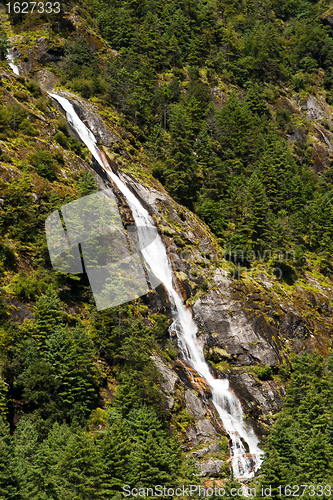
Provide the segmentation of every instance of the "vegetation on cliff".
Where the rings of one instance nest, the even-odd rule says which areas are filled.
[[[142,172],[146,166],[174,198],[205,221],[233,261],[251,252],[269,259],[270,251],[280,250],[294,255],[292,263],[285,264],[280,294],[309,268],[328,283],[332,276],[333,226],[333,177],[329,159],[314,169],[314,159],[320,133],[329,143],[333,128],[331,117],[311,120],[302,114],[302,104],[313,94],[329,109],[333,101],[333,32],[327,17],[328,1],[223,1],[125,1],[81,0],[74,5],[62,0],[60,15],[11,14],[0,32],[0,283],[0,368],[0,499],[120,498],[123,483],[141,486],[188,484],[196,471],[183,454],[175,429],[185,430],[191,419],[179,404],[170,416],[160,388],[161,379],[150,356],[158,351],[169,362],[176,354],[167,337],[168,320],[162,309],[152,312],[144,299],[98,314],[86,276],[63,275],[54,271],[49,260],[44,230],[45,217],[64,204],[98,189],[89,168],[90,153],[70,132],[54,105],[36,82],[37,71],[47,68],[57,77],[59,85],[95,102],[121,139],[112,144],[113,153],[134,163]],[[277,498],[277,487],[299,483],[328,484],[332,460],[331,405],[331,358],[306,357],[291,359],[285,379],[292,373],[283,411],[278,417],[269,438],[260,486],[273,486],[272,498]],[[20,63],[25,66],[24,76],[13,78],[4,59],[11,37],[20,38]],[[208,280],[199,285],[200,296],[208,291]],[[174,244],[186,245],[176,234]],[[323,322],[317,310],[314,321]]]

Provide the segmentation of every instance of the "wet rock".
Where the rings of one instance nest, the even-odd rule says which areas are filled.
[[[175,369],[180,378],[186,386],[190,385],[190,387],[200,394],[203,398],[211,399],[212,395],[211,393],[211,389],[209,385],[203,377],[185,362],[182,360],[177,360],[175,364]]]
[[[190,443],[190,448],[192,448],[198,445],[200,441],[198,438],[197,432],[195,426],[190,424],[186,430],[186,437],[187,439]]]
[[[166,397],[167,407],[170,411],[171,410],[174,408],[174,398],[173,400],[172,396],[168,395]]]
[[[285,109],[289,111],[290,113],[295,114],[301,115],[301,113],[296,104],[286,97],[282,97],[277,101],[276,106],[276,108],[279,109]]]
[[[317,142],[313,144],[312,161],[312,169],[317,173],[321,173],[325,168],[330,166],[331,162],[331,158],[330,156],[332,152],[332,148],[321,142]]]
[[[8,311],[10,315],[10,320],[15,322],[18,323],[22,324],[28,319],[32,319],[33,317],[33,312],[28,309],[26,305],[16,300],[17,299],[4,299],[3,302],[8,305],[7,306]]]
[[[214,459],[213,460],[212,458],[207,461],[203,462],[199,462],[198,465],[201,470],[201,475],[205,477],[219,477],[220,474],[224,463],[222,460]]]
[[[292,134],[288,135],[287,136],[287,137],[290,142],[294,142],[298,141],[300,142],[304,142],[306,141],[306,137],[305,133],[301,130],[299,129],[295,129]]]
[[[231,387],[239,398],[246,413],[250,418],[258,424],[258,430],[260,434],[267,434],[268,428],[272,423],[272,415],[278,413],[282,408],[285,391],[282,385],[273,380],[265,381],[261,381],[253,374],[246,371],[246,369],[241,370],[230,370],[227,375]]]
[[[220,109],[225,105],[228,99],[228,94],[227,94],[217,87],[213,87],[212,89],[211,87],[211,94],[215,105]]]
[[[59,49],[51,48],[46,48],[44,52],[40,55],[39,61],[43,64],[46,64],[51,62],[55,63],[60,61],[64,56],[64,52],[63,49],[57,48]]]

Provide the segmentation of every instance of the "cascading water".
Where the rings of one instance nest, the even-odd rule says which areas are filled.
[[[210,372],[203,353],[203,348],[199,346],[197,339],[197,327],[189,310],[185,306],[174,286],[172,269],[166,253],[165,246],[158,233],[153,220],[137,198],[110,168],[108,163],[99,149],[95,137],[79,118],[70,102],[66,98],[53,94],[49,94],[64,108],[69,123],[89,149],[94,157],[125,197],[133,215],[137,228],[139,241],[143,256],[158,279],[163,283],[169,294],[174,320],[172,327],[177,334],[180,350],[185,361],[205,379],[212,389],[212,400],[227,432],[231,440],[230,450],[234,475],[237,479],[247,479],[253,476],[254,472],[260,467],[262,452],[258,446],[258,441],[251,427],[244,422],[241,404],[229,388],[228,380],[215,379]],[[153,242],[151,237],[152,231],[156,231],[156,236]],[[248,445],[249,453],[245,448],[244,443]],[[146,247],[147,241],[152,242]]]
[[[11,50],[9,48],[7,52],[6,58],[10,67],[14,73],[15,74],[19,76],[20,72],[19,71],[19,67],[14,63],[15,59],[15,58]]]

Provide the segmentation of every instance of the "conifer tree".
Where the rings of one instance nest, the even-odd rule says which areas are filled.
[[[246,221],[248,225],[248,230],[250,238],[254,243],[255,247],[261,248],[268,230],[268,212],[269,206],[264,186],[255,171],[249,180],[247,187]]]

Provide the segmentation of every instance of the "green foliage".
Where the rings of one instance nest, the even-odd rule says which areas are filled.
[[[46,292],[50,278],[46,273],[42,271],[38,271],[34,273],[29,276],[25,272],[21,271],[14,277],[11,283],[10,288],[14,292],[16,296],[20,297],[28,301],[35,301],[37,297],[41,296],[42,294]]]
[[[332,442],[332,401],[333,371],[332,356],[325,360],[317,353],[305,354],[300,358],[295,357],[293,361],[293,373],[288,387],[283,410],[278,416],[265,446],[265,455],[262,469],[263,474],[260,480],[260,486],[272,485],[272,498],[287,498],[288,495],[279,496],[277,488],[279,486],[308,484],[323,485],[331,484],[333,447]],[[311,490],[305,493],[304,498],[311,498]]]
[[[21,241],[32,241],[36,236],[38,229],[38,221],[37,210],[32,193],[32,189],[31,178],[26,174],[22,175],[17,183],[12,183],[5,188],[4,195],[4,212],[0,212],[0,227],[3,235],[7,234],[9,238],[15,238]]]
[[[25,85],[28,91],[36,98],[42,95],[40,85],[33,80],[28,80]]]
[[[79,325],[70,330],[64,326],[59,307],[59,301],[54,291],[50,291],[46,294],[41,296],[37,301],[34,313],[35,321],[30,327],[31,335],[23,341],[22,348],[24,349],[23,368],[19,378],[19,384],[30,411],[34,411],[38,416],[49,421],[73,421],[84,422],[97,401],[97,394],[101,375],[95,364],[95,350],[85,330]]]
[[[24,418],[20,420],[14,438],[10,435],[7,427],[0,418],[0,493],[3,498],[70,500],[74,498],[104,499],[121,498],[124,483],[134,487],[147,487],[159,484],[170,487],[181,482],[187,484],[190,478],[190,469],[186,466],[179,446],[175,440],[170,437],[153,410],[144,406],[132,412],[126,419],[120,417],[114,410],[110,416],[110,423],[105,432],[92,435],[80,430],[76,427],[55,423],[45,438],[41,439],[35,424],[30,419]]]
[[[93,193],[97,191],[98,190],[96,182],[92,173],[88,171],[84,171],[80,176],[80,180],[78,184],[78,193],[80,197],[82,197]]]
[[[17,262],[17,255],[15,254],[15,250],[12,244],[11,244],[7,241],[3,241],[5,242],[0,243],[0,272],[5,269],[14,270]]]
[[[61,146],[65,149],[69,149],[68,139],[67,138],[65,134],[60,130],[54,136],[54,138],[58,143]]]
[[[7,396],[8,388],[4,381],[0,377],[0,418],[3,417],[3,419],[6,415],[8,411],[7,406]]]
[[[90,46],[87,41],[84,37],[78,37],[72,45],[68,49],[67,61],[66,62],[68,70],[70,71],[72,76],[78,76],[80,68],[84,66],[89,66],[93,63],[94,55]]]
[[[19,90],[18,90],[13,93],[14,96],[17,100],[25,102],[29,100],[29,97],[26,92]]]
[[[31,137],[35,137],[38,135],[38,131],[31,123],[28,119],[24,119],[20,124],[19,127],[19,131],[23,133],[23,134]]]
[[[23,120],[27,118],[27,114],[26,110],[19,105],[15,104],[8,107],[8,108],[4,106],[0,106],[0,132],[7,132],[11,130],[16,131]]]
[[[60,129],[53,137],[62,148],[66,149],[71,150],[76,154],[84,159],[86,158],[87,154],[87,149],[85,145],[84,145],[75,138],[68,135],[68,130],[65,130],[65,127],[60,123]]]
[[[57,177],[58,163],[59,159],[57,155],[53,155],[53,154],[47,151],[39,149],[30,157],[30,162],[34,167],[36,171],[40,176],[44,177],[50,181],[54,181]]]
[[[5,60],[7,51],[10,47],[10,44],[8,40],[6,32],[1,28],[0,31],[0,61],[1,61]]]
[[[61,131],[63,134],[68,135],[68,122],[64,119],[58,119],[55,124],[59,131]]]
[[[271,380],[273,375],[272,368],[268,365],[264,365],[266,366],[256,366],[255,368],[255,372],[260,380],[265,381],[267,380]]]
[[[9,425],[5,421],[1,415],[0,417],[0,498],[15,498],[17,491],[16,487],[16,483],[14,475],[14,469],[12,461],[13,455],[13,450],[12,439],[9,432]]]

